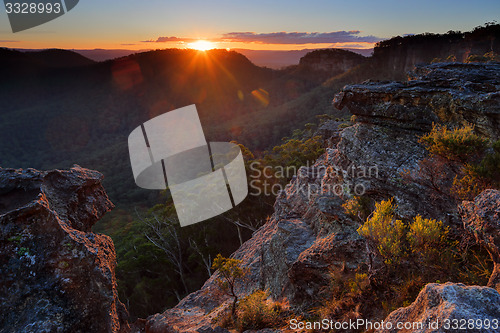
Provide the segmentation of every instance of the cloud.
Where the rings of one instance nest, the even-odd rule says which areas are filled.
[[[194,40],[195,39],[189,38],[182,38],[173,36],[167,37],[160,36],[155,40],[150,40],[142,41],[140,42],[147,43],[157,43],[172,42],[176,42],[180,43],[185,42],[190,42]]]
[[[234,32],[226,33],[218,38],[211,38],[211,42],[235,42],[269,44],[317,44],[326,43],[330,44],[339,43],[373,43],[383,40],[373,35],[365,36],[360,36],[361,31],[356,30],[351,31],[321,32],[275,32],[267,33],[245,32]],[[141,41],[143,43],[164,43],[168,42],[185,43],[191,43],[198,39],[170,36],[161,36],[156,39]]]
[[[0,40],[0,43],[17,43],[21,41],[15,40]]]
[[[362,42],[369,43],[374,43],[383,39],[371,35],[367,36],[359,36],[360,32],[356,30],[354,31],[341,31],[321,33],[317,32],[278,32],[266,33],[244,32],[235,32],[227,33],[222,35],[222,40],[234,42],[244,42],[249,43],[251,42],[267,44],[308,44],[331,43]]]

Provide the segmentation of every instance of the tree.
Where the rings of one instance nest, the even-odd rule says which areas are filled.
[[[152,218],[146,219],[140,217],[141,221],[149,227],[150,232],[145,232],[144,234],[150,242],[163,251],[166,255],[169,261],[174,265],[174,269],[179,276],[184,289],[185,294],[189,293],[184,273],[183,247],[181,244],[181,238],[177,230],[178,223],[172,219],[167,217],[159,218],[156,214],[152,214]]]
[[[233,304],[232,302],[231,312],[234,322],[236,322],[236,307],[238,300],[238,296],[235,289],[236,282],[243,280],[245,278],[246,272],[241,266],[242,261],[237,259],[231,258],[226,258],[219,254],[218,254],[213,263],[212,268],[218,270],[219,275],[217,281],[216,279],[218,285],[224,293],[233,298]]]

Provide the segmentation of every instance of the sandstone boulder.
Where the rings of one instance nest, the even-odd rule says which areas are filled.
[[[490,255],[494,264],[493,272],[487,285],[500,291],[500,191],[491,189],[484,191],[477,196],[474,201],[464,202],[460,209],[465,228],[474,235],[477,241],[486,248]]]
[[[385,320],[385,328],[377,330],[378,333],[434,333],[457,332],[461,331],[474,333],[487,332],[500,332],[500,294],[492,288],[450,283],[438,284],[427,284],[410,306],[393,311]]]
[[[0,327],[2,332],[128,332],[127,312],[123,304],[118,299],[115,276],[116,257],[113,242],[109,237],[92,233],[91,226],[113,207],[100,183],[103,177],[100,173],[76,166],[69,170],[38,171],[33,169],[22,170],[0,169],[0,314]]]

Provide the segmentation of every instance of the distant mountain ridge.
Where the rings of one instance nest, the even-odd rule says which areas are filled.
[[[0,67],[0,74],[5,78],[18,75],[32,75],[46,69],[57,69],[87,66],[94,64],[96,62],[77,53],[71,51],[59,49],[51,49],[32,51],[22,51],[4,48],[0,48],[0,58],[1,62]]]
[[[292,65],[297,65],[301,57],[305,56],[308,53],[319,49],[285,50],[256,50],[236,48],[231,50],[235,51],[244,55],[257,66],[262,66],[277,69]],[[72,49],[67,51],[72,51],[82,55],[87,58],[97,62],[105,61],[128,56],[137,53],[141,53],[151,51],[150,49],[133,50],[121,49]],[[368,58],[373,53],[373,49],[365,49],[341,48],[344,50],[351,51],[362,55]],[[41,51],[34,49],[16,49],[19,51]]]

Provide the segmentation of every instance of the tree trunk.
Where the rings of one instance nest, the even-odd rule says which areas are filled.
[[[235,325],[237,320],[236,313],[236,306],[238,299],[238,297],[237,296],[233,296],[234,298],[232,305],[231,314],[232,312],[232,318]]]

